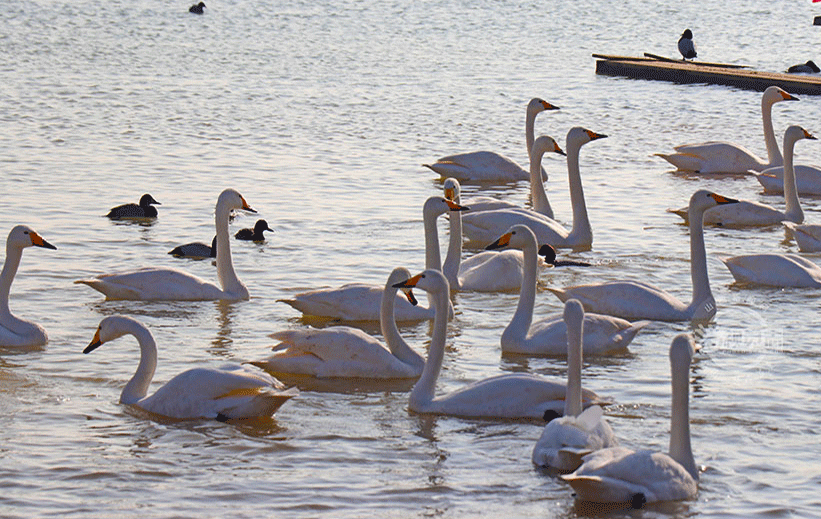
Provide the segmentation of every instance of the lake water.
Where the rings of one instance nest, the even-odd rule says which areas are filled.
[[[381,284],[398,264],[419,272],[424,264],[421,206],[426,197],[442,192],[439,178],[420,165],[454,152],[491,148],[525,164],[524,107],[536,95],[562,107],[536,119],[537,134],[550,134],[563,145],[568,128],[579,125],[610,136],[582,148],[581,171],[595,237],[591,251],[562,254],[598,264],[594,268],[542,271],[535,316],[561,311],[563,305],[545,288],[613,279],[644,279],[690,299],[688,232],[666,209],[683,206],[698,187],[783,206],[782,198],[762,195],[755,178],[711,179],[678,175],[653,154],[685,142],[715,139],[741,143],[763,156],[759,93],[714,86],[680,85],[596,76],[593,53],[674,55],[681,31],[692,28],[702,60],[739,63],[774,72],[816,57],[821,28],[811,26],[818,11],[810,2],[589,2],[446,2],[442,1],[252,2],[210,0],[203,17],[188,14],[189,2],[5,0],[0,15],[0,164],[0,233],[26,222],[59,249],[27,249],[10,298],[13,313],[40,323],[51,336],[45,349],[0,351],[0,512],[3,517],[576,517],[602,513],[576,504],[566,483],[533,467],[529,458],[541,425],[424,417],[407,412],[407,389],[337,388],[331,391],[304,391],[269,419],[239,424],[157,421],[117,403],[139,360],[134,339],[123,338],[88,356],[81,353],[102,317],[120,312],[149,325],[159,345],[159,364],[152,390],[185,368],[264,358],[277,330],[306,326],[300,314],[278,300],[303,290],[359,281]],[[640,512],[640,517],[821,517],[821,478],[818,388],[821,378],[818,290],[739,288],[715,255],[798,250],[778,228],[750,231],[707,229],[708,266],[719,313],[711,326],[653,323],[638,335],[625,355],[585,359],[584,385],[615,400],[605,413],[623,446],[667,449],[669,425],[669,345],[676,332],[694,331],[702,348],[692,366],[691,415],[694,456],[702,471],[697,499]],[[177,260],[166,253],[180,243],[211,240],[215,198],[225,187],[235,187],[275,230],[263,244],[233,241],[234,264],[252,299],[235,304],[106,302],[99,293],[72,281],[98,273],[151,265],[175,266],[215,281],[212,262]],[[443,392],[501,372],[523,371],[564,378],[564,360],[500,355],[499,338],[515,307],[517,294],[458,293],[439,388]],[[795,123],[821,135],[821,96],[774,107],[776,133]],[[150,225],[113,223],[102,216],[112,206],[136,200],[146,191],[162,203],[158,220]],[[545,161],[550,199],[560,221],[571,220],[565,165],[555,154]],[[479,191],[526,204],[529,186],[521,183],[498,187],[462,186],[465,198]],[[402,326],[406,339],[422,353],[429,339],[428,323]],[[821,144],[802,140],[795,151],[799,162],[821,164]],[[808,222],[821,222],[821,199],[802,199]],[[239,216],[231,231],[254,224],[255,215]],[[440,221],[440,239],[446,244],[446,222]]]

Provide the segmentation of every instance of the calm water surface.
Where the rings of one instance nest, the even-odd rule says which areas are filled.
[[[707,86],[684,86],[595,76],[593,53],[676,55],[675,41],[686,27],[693,29],[701,58],[778,71],[813,58],[820,37],[811,3],[755,0],[736,5],[710,0],[690,6],[660,2],[312,2],[210,1],[203,17],[188,14],[189,2],[6,0],[0,14],[0,162],[0,233],[21,222],[33,226],[59,250],[27,249],[12,291],[11,310],[46,327],[51,341],[42,350],[0,351],[0,514],[6,517],[274,517],[574,517],[600,513],[575,504],[568,486],[531,466],[530,454],[542,426],[414,416],[407,411],[407,388],[332,387],[304,392],[268,420],[240,424],[159,422],[117,403],[120,392],[139,360],[134,339],[122,339],[89,356],[80,354],[103,316],[119,313],[135,316],[150,327],[160,347],[154,388],[184,369],[266,357],[273,331],[306,325],[299,314],[278,300],[302,290],[359,281],[383,284],[393,266],[424,267],[421,202],[442,190],[438,178],[420,165],[452,152],[491,148],[524,163],[524,106],[536,95],[563,107],[537,119],[537,133],[563,138],[577,124],[611,136],[582,148],[581,168],[595,239],[592,250],[566,255],[598,264],[593,269],[542,271],[536,316],[563,308],[545,287],[617,279],[645,279],[690,300],[688,232],[666,208],[682,206],[697,187],[783,206],[779,197],[763,196],[755,179],[708,179],[676,175],[654,154],[690,140],[728,139],[763,154],[759,93]],[[797,250],[778,229],[739,231],[709,229],[706,234],[711,281],[719,309],[714,323],[705,328],[655,322],[639,334],[627,353],[611,358],[585,358],[584,384],[616,401],[605,412],[623,445],[667,449],[669,423],[669,344],[676,332],[694,331],[702,348],[692,366],[691,413],[694,455],[703,469],[698,498],[628,516],[821,517],[821,441],[817,435],[821,370],[817,291],[737,287],[715,254]],[[264,244],[232,242],[235,266],[253,296],[236,304],[112,302],[74,280],[106,271],[152,265],[181,267],[209,280],[217,277],[212,263],[176,260],[165,253],[182,242],[211,240],[215,198],[225,187],[235,187],[275,230]],[[457,293],[440,388],[445,391],[500,372],[523,371],[563,378],[564,360],[500,356],[499,336],[515,308],[517,294]],[[159,219],[151,225],[114,224],[101,216],[113,205],[136,200],[146,191],[161,202]],[[821,98],[806,97],[773,110],[777,133],[794,123],[821,134]],[[548,193],[559,220],[570,222],[565,163],[550,157]],[[464,186],[467,195],[479,191],[526,204],[527,184],[487,188]],[[422,323],[401,328],[411,344],[424,352],[430,325]],[[805,140],[797,145],[798,161],[821,165],[821,145]],[[821,222],[821,200],[802,200],[809,222]],[[232,231],[251,225],[256,217],[244,215],[232,222]]]

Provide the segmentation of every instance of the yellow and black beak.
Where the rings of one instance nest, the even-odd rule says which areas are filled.
[[[605,138],[609,137],[608,136],[604,134],[600,134],[589,130],[585,130],[585,131],[588,135],[591,141],[594,140]]]
[[[799,98],[790,94],[785,91],[782,90],[780,93],[783,99],[783,100],[792,101],[797,101],[800,99]]]
[[[87,354],[93,351],[103,344],[100,338],[100,329],[98,328],[91,342],[83,351],[84,354]]]
[[[444,190],[445,198],[452,201],[455,201],[456,192],[455,188],[447,188],[445,189]]]
[[[550,103],[546,101],[542,100],[541,103],[544,109],[547,110],[557,110],[561,108],[557,106]]]
[[[56,250],[56,247],[45,240],[38,234],[35,232],[30,232],[29,235],[33,245],[45,248],[50,249]]]
[[[492,243],[485,247],[485,250],[494,250],[504,248],[508,246],[513,233],[509,232],[502,236]]]
[[[804,138],[813,140],[817,140],[817,138],[807,130],[804,130]]]
[[[711,193],[711,197],[720,205],[736,203],[738,203],[738,201],[739,200],[726,197],[713,193]]]
[[[446,201],[451,211],[468,211],[469,207],[458,204],[452,200],[446,198]]]
[[[402,291],[409,302],[412,306],[416,306],[418,305],[418,301],[410,288],[406,288],[408,289],[402,289]]]
[[[392,286],[395,288],[406,289],[410,289],[416,286],[416,285],[423,276],[423,274],[419,274],[412,277],[405,281],[397,283]]]
[[[241,196],[242,205],[242,209],[249,212],[253,213],[257,213],[257,211],[250,207],[244,198],[244,197]]]

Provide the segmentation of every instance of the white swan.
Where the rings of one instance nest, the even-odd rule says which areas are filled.
[[[799,223],[803,222],[804,214],[800,204],[796,186],[794,170],[794,148],[797,141],[803,139],[817,139],[813,135],[799,126],[794,125],[787,128],[784,135],[784,168],[786,180],[784,194],[786,206],[784,212],[768,205],[753,201],[741,200],[735,204],[718,206],[704,212],[704,225],[716,225],[726,227],[744,227],[778,225],[785,220]],[[672,211],[687,220],[687,208]]]
[[[610,426],[603,418],[601,407],[594,405],[582,411],[581,376],[583,353],[583,332],[585,313],[579,301],[569,300],[565,305],[563,318],[567,328],[567,392],[563,416],[552,420],[546,425],[532,452],[532,461],[536,466],[547,467],[569,472],[575,470],[581,463],[582,456],[603,448],[615,446],[617,442]]]
[[[794,174],[797,192],[801,196],[821,196],[821,168],[813,166],[799,164],[794,166]],[[774,168],[769,168],[759,173],[755,173],[755,176],[763,188],[765,192],[779,194],[784,192],[784,169],[782,165]]]
[[[335,326],[322,329],[304,329],[281,331],[270,336],[282,342],[273,348],[274,354],[266,359],[250,363],[272,373],[299,374],[324,378],[333,377],[383,379],[402,378],[416,378],[421,374],[425,359],[409,347],[399,334],[394,317],[394,303],[398,289],[392,286],[409,278],[411,273],[406,269],[400,266],[391,272],[382,294],[380,317],[381,330],[387,346],[359,329],[345,326]]]
[[[644,449],[636,451],[623,447],[613,447],[596,451],[584,457],[583,463],[574,473],[560,476],[571,485],[578,499],[593,502],[628,503],[639,509],[646,503],[690,499],[697,494],[699,474],[692,454],[689,421],[689,369],[693,354],[694,346],[692,338],[685,333],[676,336],[672,342],[669,355],[671,364],[672,394],[670,440],[668,454]]]
[[[783,222],[788,239],[795,239],[800,251],[805,252],[817,252],[821,251],[821,225],[817,224],[798,224],[791,222]]]
[[[380,311],[383,287],[360,283],[352,283],[341,287],[321,289],[296,294],[292,298],[280,300],[307,315],[326,317],[349,321],[375,321],[380,319]],[[423,224],[424,228],[426,268],[442,270],[442,264],[437,226],[437,218],[448,211],[457,212],[467,209],[448,198],[434,196],[428,198],[423,205]],[[395,304],[395,317],[397,321],[414,321],[434,318],[435,311],[433,307],[424,307],[417,305],[416,300],[406,299],[397,294]],[[451,319],[454,314],[452,303],[449,303],[449,315]]]
[[[789,287],[808,288],[821,288],[821,267],[803,257],[793,254],[775,254],[754,254],[720,258],[730,271],[737,282],[783,288]]]
[[[528,171],[522,168],[512,160],[497,153],[488,151],[476,151],[442,157],[433,164],[422,164],[444,177],[453,177],[461,180],[510,182],[529,179],[530,175]],[[528,103],[526,119],[526,143],[529,156],[534,140],[534,122],[537,114],[546,110],[555,110],[559,108],[538,98],[534,98]],[[542,177],[546,179],[546,175],[542,173]]]
[[[188,273],[173,268],[145,268],[133,271],[99,275],[95,278],[75,281],[77,283],[85,284],[104,294],[106,299],[145,300],[246,300],[250,297],[247,288],[239,279],[234,270],[231,255],[228,221],[231,210],[238,209],[255,212],[238,192],[232,189],[226,189],[219,195],[215,212],[215,222],[217,242],[217,251],[216,262],[218,278],[222,289]]]
[[[736,201],[704,190],[698,190],[691,197],[689,207],[690,257],[693,294],[689,304],[683,302],[662,289],[645,283],[633,281],[621,281],[590,285],[583,285],[561,289],[548,288],[561,300],[578,299],[584,306],[586,311],[616,316],[631,320],[643,319],[669,321],[710,320],[715,315],[716,307],[709,283],[702,220],[705,210],[720,204],[736,203]]]
[[[444,314],[437,311],[433,324],[433,330],[427,359],[421,376],[413,388],[409,400],[409,409],[415,413],[446,415],[465,417],[503,419],[542,419],[547,416],[563,411],[566,392],[565,384],[552,381],[526,373],[512,373],[492,377],[472,383],[463,388],[446,395],[435,396],[435,388],[443,360],[447,328],[447,320]],[[402,283],[395,284],[396,288],[419,288],[429,292],[435,308],[445,308],[449,300],[449,287],[446,279],[440,271],[428,269]],[[584,390],[583,397],[585,405],[602,403],[601,399],[592,391]]]
[[[712,141],[703,143],[682,145],[675,147],[677,153],[671,154],[656,154],[681,170],[703,173],[742,173],[746,174],[749,170],[760,171],[770,167],[782,165],[783,160],[777,144],[772,122],[772,107],[776,102],[799,99],[775,86],[770,86],[764,92],[761,103],[763,128],[766,148],[768,156],[768,160],[761,159],[742,146],[725,142]]]
[[[535,302],[537,279],[537,245],[535,235],[526,225],[516,225],[487,248],[492,249],[508,247],[519,249],[523,252],[524,262],[524,272],[517,309],[501,337],[501,348],[503,352],[534,355],[552,355],[563,356],[568,354],[568,340],[566,318],[561,315],[548,317],[533,323],[533,313]],[[612,316],[587,313],[584,317],[584,347],[586,352],[593,355],[606,354],[626,348],[641,328],[647,325],[649,321],[641,321],[634,323]]]
[[[46,241],[33,228],[23,225],[17,225],[11,229],[7,238],[5,262],[0,277],[0,346],[9,346],[22,347],[41,346],[47,343],[48,339],[45,330],[38,324],[18,318],[11,313],[9,306],[10,289],[20,264],[23,249],[32,246],[36,246],[51,249],[57,248]]]
[[[466,291],[479,291],[490,292],[515,290],[520,288],[522,282],[524,260],[520,250],[488,251],[477,253],[463,260],[462,255],[462,212],[450,212],[450,229],[448,251],[442,267],[442,271],[449,283],[451,290]],[[461,189],[458,180],[450,178],[445,180],[445,197],[461,205]],[[469,210],[474,210],[470,205]],[[431,247],[436,246],[431,242]]]
[[[146,395],[157,365],[157,350],[155,341],[150,331],[143,325],[130,317],[120,316],[108,316],[101,321],[91,343],[85,348],[84,353],[89,353],[104,343],[128,334],[133,335],[139,343],[141,356],[137,370],[121,393],[120,402],[129,405],[135,405],[149,412],[169,418],[182,419],[210,418],[222,420],[271,416],[282,404],[299,393],[295,388],[285,389],[282,383],[259,369],[241,365],[227,366],[221,369],[209,368],[195,368],[178,374],[150,396]]]
[[[578,127],[570,128],[567,137],[567,163],[570,195],[573,215],[573,228],[569,231],[559,223],[540,214],[529,211],[502,209],[471,214],[466,214],[463,218],[463,229],[466,236],[472,241],[487,244],[494,240],[515,224],[525,224],[533,230],[539,243],[546,243],[559,248],[589,248],[592,244],[592,231],[588,217],[579,168],[579,154],[581,146],[589,142],[606,136]],[[541,162],[541,155],[548,150],[549,141],[541,141],[547,147],[541,148],[534,143],[533,154]]]

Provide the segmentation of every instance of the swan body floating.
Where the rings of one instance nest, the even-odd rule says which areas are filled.
[[[787,128],[784,137],[784,157],[785,187],[784,194],[786,206],[784,211],[759,202],[742,200],[735,204],[721,205],[707,210],[704,214],[704,224],[728,227],[745,227],[779,225],[783,220],[799,223],[803,221],[804,215],[799,199],[795,180],[794,161],[794,148],[797,141],[803,139],[817,139],[813,135],[799,126],[794,125]],[[687,208],[672,211],[687,220]]]
[[[604,503],[629,503],[635,508],[641,508],[647,503],[691,499],[697,495],[699,474],[692,454],[689,421],[689,369],[693,354],[694,345],[691,336],[681,333],[673,339],[670,351],[672,394],[670,440],[668,454],[644,449],[636,451],[623,447],[614,447],[598,450],[584,457],[582,465],[572,473],[560,477],[570,484],[579,500]]]
[[[469,180],[487,182],[493,181],[508,182],[527,180],[531,177],[529,172],[510,159],[494,152],[486,151],[477,151],[441,157],[435,163],[422,165],[438,173],[443,178],[452,177],[465,181]],[[528,103],[526,119],[526,143],[529,156],[534,140],[534,124],[536,116],[540,112],[548,110],[557,110],[558,107],[538,98],[534,98]],[[546,174],[542,173],[543,179],[547,178]]]
[[[399,334],[394,316],[394,303],[398,289],[392,285],[410,278],[408,269],[400,267],[392,270],[382,294],[380,317],[380,326],[387,346],[359,329],[345,326],[335,326],[322,329],[303,329],[278,332],[270,336],[282,342],[273,348],[275,354],[265,359],[251,363],[272,373],[302,374],[323,378],[333,377],[382,379],[403,378],[416,378],[421,374],[425,359],[409,347]]]
[[[502,209],[464,215],[463,220],[464,231],[469,240],[485,244],[489,243],[505,233],[507,229],[516,224],[525,224],[533,230],[539,243],[546,243],[558,248],[589,248],[592,244],[593,237],[586,206],[579,168],[579,154],[581,146],[589,142],[607,137],[579,127],[569,129],[566,143],[569,186],[573,217],[573,225],[570,231],[556,221],[534,212]],[[547,150],[534,144],[533,155],[540,161],[540,155]],[[543,141],[547,147],[550,141]]]
[[[263,219],[258,219],[253,228],[245,228],[240,230],[235,234],[235,238],[239,240],[256,241],[256,242],[265,241],[264,231],[274,231],[268,225],[267,221]]]
[[[791,287],[804,288],[821,288],[821,267],[803,257],[793,254],[753,254],[720,258],[730,271],[737,282],[783,288]]]
[[[813,166],[799,164],[794,166],[794,175],[797,193],[801,196],[821,196],[821,168]],[[779,167],[769,168],[759,173],[753,173],[765,192],[777,194],[784,193],[784,166],[777,166]]]
[[[577,299],[584,305],[586,311],[616,316],[630,320],[645,319],[649,320],[670,321],[709,320],[715,315],[716,307],[709,283],[702,219],[706,209],[721,204],[737,203],[736,201],[705,190],[698,190],[691,197],[689,206],[690,258],[693,294],[690,304],[681,301],[662,289],[642,282],[632,281],[619,281],[600,284],[582,285],[561,289],[549,288],[560,300]]]
[[[349,321],[379,321],[383,287],[359,283],[354,283],[335,288],[320,289],[296,294],[290,299],[279,300],[308,315],[332,318]],[[437,226],[437,218],[447,212],[459,212],[468,209],[454,201],[440,196],[428,197],[423,206],[423,218],[425,245],[426,268],[442,271],[442,265]],[[397,294],[395,304],[395,317],[397,321],[413,321],[433,319],[436,310],[432,307],[422,307]],[[448,303],[450,319],[454,314],[452,303]]]
[[[515,290],[520,288],[522,282],[524,261],[522,252],[518,250],[490,251],[479,252],[462,261],[462,212],[451,212],[450,217],[450,230],[448,252],[442,267],[442,271],[449,283],[451,290],[468,291],[482,291],[487,292]],[[461,205],[460,195],[461,189],[458,180],[451,178],[445,180],[445,197]],[[429,245],[434,248],[438,242],[437,236],[434,242]],[[437,232],[434,228],[430,232]]]
[[[204,418],[224,420],[271,416],[285,402],[299,393],[295,388],[285,389],[283,384],[263,371],[253,367],[238,365],[221,368],[195,368],[178,374],[150,396],[146,396],[157,365],[157,350],[155,341],[150,331],[144,325],[129,317],[115,315],[104,318],[100,323],[92,341],[83,351],[88,354],[103,344],[127,334],[133,335],[139,343],[141,356],[137,370],[121,393],[120,402],[127,405],[134,405],[154,414],[176,419],[191,419]]]
[[[110,300],[118,299],[131,300],[247,300],[249,296],[248,290],[235,273],[231,257],[228,221],[231,210],[238,209],[255,212],[238,192],[232,189],[226,189],[220,195],[216,204],[215,217],[217,253],[216,260],[218,277],[222,288],[216,286],[188,273],[176,269],[166,268],[147,268],[131,271],[100,275],[95,278],[80,280],[74,282],[85,284],[101,292]]]
[[[144,194],[140,199],[138,204],[131,203],[113,207],[106,216],[112,219],[149,218],[154,218],[158,216],[157,209],[152,205],[162,205],[149,194]]]
[[[701,173],[733,173],[746,174],[749,170],[761,171],[770,167],[782,165],[783,159],[777,144],[772,122],[772,107],[775,103],[786,100],[798,100],[798,98],[775,86],[770,86],[764,92],[761,103],[763,127],[768,159],[764,160],[756,156],[743,146],[725,142],[713,141],[703,143],[682,145],[675,147],[677,153],[671,154],[655,154],[669,162],[679,170],[690,171]]]
[[[678,41],[678,49],[682,56],[684,60],[696,58],[697,54],[695,46],[693,40],[693,35],[691,29],[686,29],[683,33]]]
[[[792,222],[781,222],[785,227],[786,234],[789,239],[795,239],[801,252],[817,252],[821,251],[821,225],[817,224],[796,224]]]
[[[168,254],[178,257],[195,259],[216,258],[216,235],[212,240],[211,246],[201,242],[194,242],[178,246],[171,250]]]
[[[566,303],[563,316],[567,331],[567,392],[563,416],[552,420],[546,425],[532,453],[532,462],[537,466],[556,469],[567,472],[573,471],[581,465],[583,456],[600,449],[615,446],[617,442],[610,426],[603,416],[601,407],[594,405],[582,411],[581,376],[583,353],[583,341],[584,311],[579,301],[571,300]]]
[[[46,345],[48,339],[45,331],[39,324],[18,318],[11,313],[9,306],[9,298],[11,285],[18,270],[22,256],[23,249],[31,246],[35,246],[49,249],[56,249],[56,247],[45,240],[32,228],[24,225],[17,225],[11,229],[6,242],[6,255],[0,279],[0,346],[19,347],[30,347]]]
[[[511,373],[492,377],[472,383],[447,395],[435,396],[435,387],[443,361],[447,327],[447,315],[437,311],[433,325],[433,330],[428,355],[421,377],[413,387],[409,400],[409,410],[416,413],[492,419],[542,419],[547,415],[554,415],[563,412],[566,391],[565,384],[524,373]],[[396,284],[396,288],[419,288],[430,292],[434,308],[446,308],[449,300],[449,287],[446,279],[440,271],[428,269],[404,282]],[[603,402],[593,391],[584,390],[582,396],[585,406]]]
[[[523,252],[524,262],[524,272],[517,309],[501,337],[502,352],[533,355],[550,355],[563,356],[568,354],[568,331],[565,316],[551,316],[533,323],[533,313],[535,302],[537,279],[536,239],[532,231],[526,226],[520,224],[514,226],[496,241],[488,246],[489,249],[508,247],[519,249]],[[641,328],[647,325],[648,321],[632,323],[620,318],[604,315],[587,313],[583,315],[584,321],[584,348],[587,353],[594,355],[606,354],[625,349]]]

